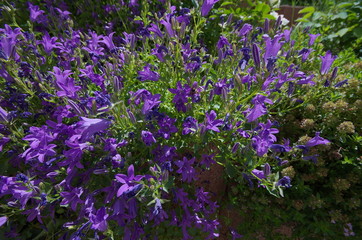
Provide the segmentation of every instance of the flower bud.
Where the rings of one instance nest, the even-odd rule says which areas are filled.
[[[238,142],[236,142],[232,148],[232,153],[234,153],[239,149],[240,143]]]

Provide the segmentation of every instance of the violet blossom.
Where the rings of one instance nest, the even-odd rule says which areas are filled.
[[[220,0],[204,0],[204,1],[201,7],[201,15],[204,17],[208,15],[209,11],[213,8],[214,4],[218,2]]]

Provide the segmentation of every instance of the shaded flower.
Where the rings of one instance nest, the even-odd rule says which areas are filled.
[[[195,163],[195,159],[194,157],[189,160],[185,157],[183,157],[183,160],[179,160],[174,163],[180,168],[176,172],[182,174],[182,181],[190,183],[191,182],[194,180],[196,180],[196,171],[193,167],[194,161]]]
[[[106,209],[105,207],[100,207],[102,208],[98,209],[95,215],[92,214],[90,218],[90,222],[92,223],[91,229],[97,230],[102,232],[106,231],[108,227],[107,220],[109,215],[107,214]]]
[[[141,134],[143,142],[148,146],[150,146],[155,143],[156,143],[156,140],[151,132],[147,131],[142,131]]]
[[[214,158],[216,154],[206,155],[208,154],[203,154],[202,157],[201,162],[199,162],[207,168],[210,168],[211,165],[217,162],[214,159]]]
[[[316,132],[315,137],[308,141],[305,145],[305,146],[309,148],[314,146],[324,144],[324,145],[330,143],[330,141],[321,137],[320,136],[320,132]]]
[[[169,139],[172,133],[176,133],[178,130],[176,126],[174,124],[176,123],[176,119],[171,118],[167,116],[166,116],[162,118],[158,121],[158,124],[160,128],[158,131],[158,135],[159,134],[166,139]]]
[[[282,186],[288,188],[292,187],[291,186],[291,180],[289,176],[284,176],[283,178],[279,179],[276,185],[277,186]]]
[[[82,187],[78,187],[80,188],[73,188],[72,191],[68,192],[61,192],[60,195],[63,199],[60,205],[65,205],[69,204],[70,205],[72,210],[75,212],[78,204],[83,204],[84,201],[80,199],[80,197],[83,193],[84,191]]]

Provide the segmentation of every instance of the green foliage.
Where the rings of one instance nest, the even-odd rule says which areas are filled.
[[[311,27],[313,33],[320,33],[322,36],[322,42],[326,51],[328,49],[336,53],[352,46],[357,56],[362,57],[362,47],[361,43],[362,33],[362,1],[345,1],[343,2],[330,0],[326,4],[324,9],[317,9],[317,11],[308,11],[308,16],[304,16],[300,21],[302,21],[304,27]],[[301,11],[305,11],[312,7],[307,7]]]

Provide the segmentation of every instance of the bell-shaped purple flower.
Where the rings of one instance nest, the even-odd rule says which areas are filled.
[[[139,71],[138,74],[138,79],[141,81],[148,81],[146,80],[154,81],[158,81],[160,77],[159,73],[156,72],[151,70],[152,65],[146,65],[143,71]]]
[[[315,41],[318,37],[319,36],[321,35],[319,34],[309,34],[309,38],[310,37],[308,45],[311,46],[313,45]]]
[[[204,17],[208,15],[209,11],[213,8],[214,4],[218,2],[220,0],[204,0],[203,4],[201,8],[201,15]]]
[[[320,69],[320,73],[323,75],[327,73],[328,73],[329,70],[334,61],[337,57],[338,56],[333,56],[330,51],[327,51],[325,56],[320,56],[320,57],[322,61],[321,67]]]
[[[156,140],[151,132],[147,131],[142,131],[141,135],[142,137],[143,142],[148,146],[150,146],[155,143],[156,143]]]
[[[279,179],[276,185],[276,186],[280,186],[288,188],[292,187],[291,186],[291,180],[289,176],[284,176],[283,178]]]
[[[137,182],[144,178],[144,176],[140,175],[135,176],[134,173],[134,168],[133,164],[128,167],[127,175],[123,174],[119,174],[115,175],[115,179],[116,178],[118,182],[122,183],[122,186],[118,189],[117,193],[117,197],[121,196],[123,194],[127,191],[133,188],[136,184],[136,182]]]
[[[305,145],[307,147],[312,147],[318,145],[325,144],[323,145],[330,143],[330,141],[321,137],[320,136],[320,132],[316,132],[315,137],[308,141]]]
[[[90,221],[92,224],[91,229],[97,230],[103,232],[107,230],[108,226],[107,221],[109,214],[107,214],[105,207],[100,207],[102,208],[98,209],[95,215],[91,215],[90,220]]]

